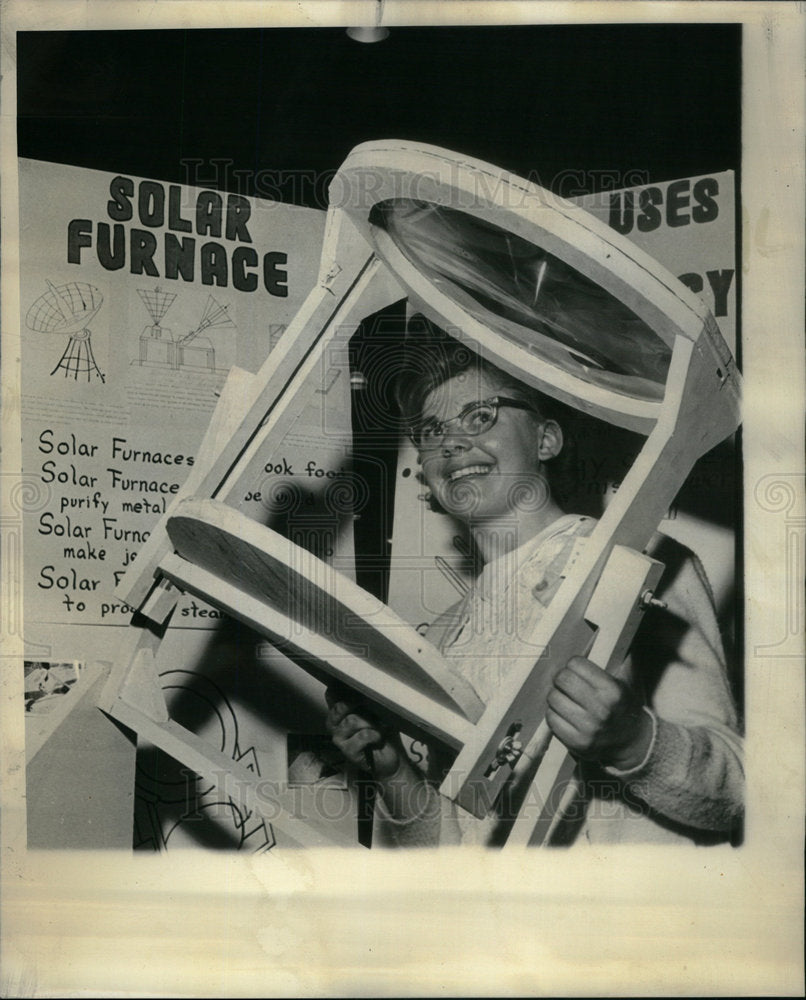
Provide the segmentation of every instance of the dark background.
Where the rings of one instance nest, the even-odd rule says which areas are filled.
[[[350,40],[343,29],[280,29],[24,32],[18,35],[19,152],[21,156],[210,187],[228,187],[252,196],[262,184],[280,186],[283,198],[324,208],[326,183],[288,184],[278,175],[283,171],[304,172],[311,177],[331,174],[356,143],[375,138],[411,139],[451,148],[524,175],[565,196],[740,167],[740,25],[700,25],[632,25],[394,28],[384,41],[366,45]]]

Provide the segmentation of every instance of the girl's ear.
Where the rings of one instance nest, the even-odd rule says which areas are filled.
[[[555,457],[562,451],[563,443],[563,433],[559,424],[554,420],[546,420],[540,425],[539,434],[539,449],[538,454],[541,461],[546,461]]]

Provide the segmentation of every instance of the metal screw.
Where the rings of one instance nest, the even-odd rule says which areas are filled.
[[[641,608],[645,610],[651,607],[662,609],[667,608],[667,603],[655,597],[653,591],[647,589],[641,594],[640,601]]]
[[[522,755],[523,747],[522,742],[515,738],[522,728],[520,724],[515,724],[510,729],[509,733],[501,742],[496,750],[494,760],[490,763],[485,776],[488,776],[493,773],[506,764],[513,766]]]

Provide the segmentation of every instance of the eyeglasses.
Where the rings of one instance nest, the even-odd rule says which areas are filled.
[[[458,415],[444,420],[430,419],[410,427],[408,433],[415,446],[421,450],[431,450],[439,447],[450,431],[450,425],[454,425],[456,432],[468,436],[477,436],[491,429],[497,423],[499,407],[510,407],[535,412],[534,407],[524,401],[500,396],[495,396],[482,401],[471,402],[464,407]]]

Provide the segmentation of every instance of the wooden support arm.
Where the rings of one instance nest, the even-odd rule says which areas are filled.
[[[596,634],[588,655],[590,660],[603,669],[612,671],[622,663],[664,568],[662,563],[622,546],[615,546],[585,612],[585,619],[596,628]],[[577,791],[574,775],[577,762],[557,738],[552,736],[545,719],[513,770],[513,779],[517,780],[538,768],[530,792],[511,832],[508,843],[514,845],[543,846],[547,844]]]

